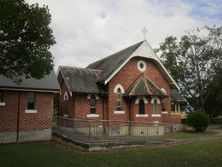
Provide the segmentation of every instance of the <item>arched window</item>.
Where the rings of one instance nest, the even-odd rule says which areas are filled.
[[[144,101],[145,100],[141,99],[139,101],[139,114],[145,114],[145,106]]]
[[[92,114],[96,114],[96,99],[95,95],[91,95],[90,98],[89,102],[90,104],[90,113]]]
[[[118,87],[116,94],[117,92],[117,96],[116,101],[117,99],[116,104],[116,109],[117,111],[121,111],[122,109],[122,104],[121,106],[122,100],[122,90],[119,88]]]
[[[158,103],[156,97],[153,102],[153,113],[156,114],[158,113]]]
[[[167,99],[163,98],[161,100],[161,109],[162,111],[166,111],[166,100]]]

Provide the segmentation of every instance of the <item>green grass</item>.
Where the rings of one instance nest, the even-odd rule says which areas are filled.
[[[206,130],[204,133],[203,133],[192,131],[185,131],[171,132],[166,134],[161,138],[167,138],[182,139],[195,138],[206,137],[214,135],[218,133],[218,132],[215,131],[211,129]]]
[[[153,166],[157,167],[159,166],[163,167],[172,166],[221,166],[222,162],[222,142],[221,138],[216,140],[213,140],[176,145],[157,147],[134,149],[117,150],[113,151],[101,152],[95,152],[91,153],[75,151],[69,148],[65,148],[60,145],[56,144],[52,142],[32,143],[20,144],[12,144],[0,145],[0,166],[5,167],[42,167],[46,166],[51,167],[85,167],[89,166],[102,167],[120,166],[135,167],[142,167]]]
[[[210,124],[208,128],[209,129],[221,130],[222,128],[222,124]]]

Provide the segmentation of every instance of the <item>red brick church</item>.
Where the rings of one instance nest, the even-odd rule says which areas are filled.
[[[116,120],[131,121],[140,121],[154,123],[175,123],[177,124],[181,122],[180,114],[180,104],[186,101],[179,92],[180,90],[177,84],[168,72],[147,41],[144,40],[109,56],[90,64],[85,68],[81,68],[64,66],[60,66],[58,72],[58,80],[61,88],[59,109],[59,115],[71,118],[80,119]]]

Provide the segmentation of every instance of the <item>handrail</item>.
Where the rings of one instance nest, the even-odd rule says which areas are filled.
[[[70,118],[58,116],[55,117],[58,118],[72,121],[87,122],[106,122],[110,123],[108,122],[112,123],[115,122],[115,123],[119,122],[120,123],[129,123],[142,124],[146,124],[150,125],[150,124],[154,125],[152,124],[157,125],[173,125],[173,123],[154,123],[150,122],[138,121],[131,121],[115,120],[101,120],[95,119],[97,120],[93,119],[82,119],[84,120]]]

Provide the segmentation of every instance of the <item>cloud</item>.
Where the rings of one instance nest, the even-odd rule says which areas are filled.
[[[220,10],[207,0],[206,5],[211,5],[209,11],[211,10],[215,12],[209,16],[197,13],[198,4],[191,1],[165,0],[112,0],[84,0],[80,1],[66,0],[63,1],[59,0],[26,0],[30,3],[38,3],[41,5],[45,4],[49,6],[50,12],[52,16],[52,22],[51,26],[54,32],[57,44],[52,47],[51,50],[55,58],[56,69],[60,65],[69,65],[73,66],[84,67],[93,62],[131,45],[139,41],[143,40],[142,28],[146,26],[148,30],[147,39],[151,46],[158,47],[158,44],[168,35],[174,35],[178,37],[184,34],[186,30],[199,26],[218,24],[220,24],[220,20],[218,16],[218,12],[213,10]],[[203,6],[203,11],[205,11],[209,8]],[[217,17],[213,17],[216,13],[217,13]]]

